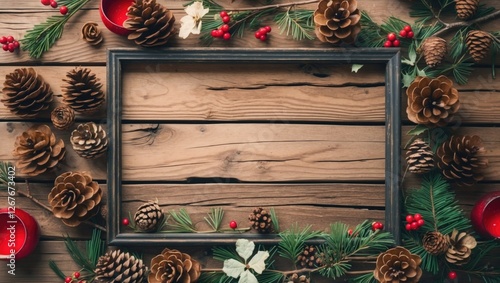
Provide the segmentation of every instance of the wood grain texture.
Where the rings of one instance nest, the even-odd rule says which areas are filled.
[[[123,130],[122,138],[123,180],[128,181],[145,179],[155,181],[164,180],[173,181],[186,180],[190,178],[234,178],[241,181],[318,181],[333,180],[340,181],[383,180],[385,159],[384,139],[385,131],[383,126],[368,127],[356,126],[302,125],[275,123],[267,124],[161,124],[156,130],[155,125],[127,124],[122,126]]]

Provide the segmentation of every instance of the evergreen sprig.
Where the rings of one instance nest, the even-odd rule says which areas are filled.
[[[196,228],[193,223],[189,214],[185,208],[181,208],[178,212],[174,210],[170,210],[169,212],[170,218],[172,221],[172,223],[167,223],[167,226],[170,226],[174,232],[183,233],[194,233],[196,232]]]
[[[43,53],[49,50],[63,34],[65,23],[74,15],[86,4],[91,0],[59,0],[57,4],[67,6],[69,13],[65,15],[51,16],[43,23],[34,26],[34,28],[26,32],[24,38],[20,40],[22,44],[22,49],[25,51],[29,51],[29,55],[33,58],[37,59],[41,57]]]
[[[204,217],[205,220],[215,232],[218,232],[222,223],[223,218],[224,214],[224,210],[220,207],[216,207],[218,208],[210,208],[210,212],[209,212],[207,217]]]
[[[13,166],[8,162],[2,162],[4,161],[0,162],[0,188],[7,188],[8,183],[11,182],[10,177],[8,173],[9,172],[8,168],[11,166]]]
[[[274,20],[278,26],[280,30],[280,35],[284,33],[288,36],[290,36],[295,40],[302,40],[306,39],[311,40],[315,39],[313,32],[314,30],[313,13],[311,10],[289,9],[275,15]]]
[[[281,239],[278,245],[278,252],[280,256],[285,258],[289,260],[295,264],[298,260],[298,256],[303,252],[306,242],[320,235],[320,232],[311,230],[312,225],[308,225],[302,228],[299,227],[297,222],[284,232],[279,233],[279,236]]]

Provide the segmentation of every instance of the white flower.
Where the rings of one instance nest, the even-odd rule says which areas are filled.
[[[205,9],[204,10],[202,2],[197,1],[192,4],[186,7],[184,11],[188,14],[182,17],[180,21],[181,25],[179,33],[179,37],[186,39],[190,33],[195,34],[200,34],[202,24],[201,20],[203,16],[209,12],[209,8]]]
[[[253,253],[255,247],[254,243],[245,239],[239,239],[236,243],[236,250],[239,255],[244,259],[244,263],[241,262],[234,259],[229,259],[224,261],[224,265],[223,270],[227,276],[235,278],[240,278],[238,283],[258,283],[257,279],[249,269],[253,269],[256,273],[260,274],[264,271],[265,267],[265,260],[269,257],[269,253],[266,251],[258,251],[251,259],[247,264],[247,261]]]

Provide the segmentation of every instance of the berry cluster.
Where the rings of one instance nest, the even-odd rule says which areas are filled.
[[[414,37],[414,33],[410,25],[406,25],[399,33],[400,36],[404,38],[407,38],[412,39]]]
[[[267,39],[267,34],[272,31],[270,26],[264,26],[266,27],[262,27],[257,31],[255,33],[255,38],[256,38],[262,41],[266,41]]]
[[[228,24],[231,20],[230,16],[229,15],[226,11],[221,11],[219,15],[223,23],[218,29],[215,29],[211,31],[211,36],[215,38],[221,38],[225,40],[229,40],[231,38],[231,34],[229,32],[230,27]]]
[[[422,214],[417,213],[413,215],[410,214],[406,216],[406,223],[405,227],[407,231],[416,230],[417,230],[422,226],[423,226],[425,222],[421,215]]]
[[[379,230],[383,230],[384,228],[384,227],[383,223],[379,222],[373,222],[372,225],[372,230],[374,231]]]
[[[58,7],[58,3],[56,1],[52,0],[41,0],[41,3],[46,6],[50,6],[49,5],[53,8],[57,8]],[[59,8],[59,12],[63,15],[66,15],[68,13],[68,9],[66,5],[65,7],[64,5]]]
[[[0,44],[2,44],[2,47],[4,51],[6,51],[13,52],[19,48],[20,44],[17,40],[15,40],[13,36],[3,36],[1,37],[0,38]]]
[[[387,39],[384,43],[383,47],[399,47],[401,43],[396,34],[392,32],[387,35]],[[414,33],[412,30],[411,26],[407,25],[399,32],[400,37],[405,38],[411,39],[414,37]]]
[[[74,272],[72,276],[69,276],[65,278],[64,282],[67,283],[86,283],[86,281],[84,280],[77,280],[79,279],[81,275],[80,272],[76,271],[78,272]]]

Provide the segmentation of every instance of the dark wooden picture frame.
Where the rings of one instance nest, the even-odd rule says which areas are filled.
[[[121,204],[122,200],[121,191],[122,174],[121,129],[122,101],[122,64],[130,64],[148,61],[171,63],[182,62],[211,63],[215,62],[231,64],[237,62],[284,64],[290,62],[307,63],[356,64],[385,64],[385,186],[385,228],[394,235],[396,242],[400,243],[400,142],[401,136],[400,99],[400,54],[398,49],[367,49],[363,48],[347,49],[288,49],[196,48],[188,49],[172,48],[167,50],[143,51],[135,49],[112,49],[108,51],[107,62],[107,95],[108,113],[107,124],[110,141],[108,155],[108,194],[107,198],[108,208],[108,221],[107,237],[109,245],[146,246],[160,244],[187,245],[216,244],[234,243],[238,238],[247,238],[263,244],[275,243],[280,239],[275,235],[210,233],[212,234],[195,233],[191,234],[182,233],[120,233],[120,217],[122,213]]]

